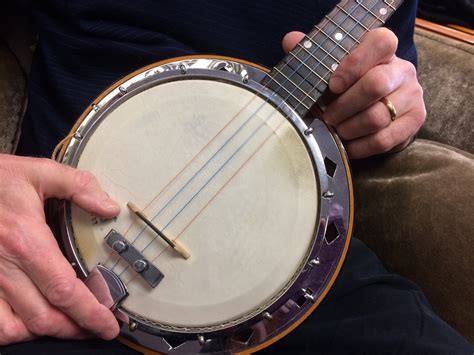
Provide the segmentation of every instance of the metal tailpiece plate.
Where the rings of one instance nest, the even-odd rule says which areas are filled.
[[[113,229],[105,237],[106,244],[125,261],[129,264],[132,269],[136,272],[153,288],[157,286],[165,275],[150,262],[132,245],[119,233]]]

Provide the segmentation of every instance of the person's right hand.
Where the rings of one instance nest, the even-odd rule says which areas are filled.
[[[118,334],[119,328],[117,320],[109,309],[99,303],[90,291],[77,277],[72,267],[61,253],[57,243],[45,221],[44,201],[49,198],[68,199],[90,213],[105,218],[113,217],[120,212],[118,205],[103,191],[92,174],[76,170],[48,159],[24,158],[0,154],[0,345],[4,345],[28,340],[38,336],[49,336],[61,338],[82,338],[95,335],[104,339],[112,339]]]

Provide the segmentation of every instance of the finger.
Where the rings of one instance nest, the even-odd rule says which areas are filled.
[[[35,233],[35,238],[31,238],[28,247],[18,248],[15,252],[21,268],[32,280],[51,305],[65,313],[80,327],[91,332],[104,339],[113,339],[118,333],[119,329],[117,321],[112,312],[106,307],[100,304],[87,287],[77,278],[73,269],[62,255],[54,238],[46,225],[39,223],[31,226]]]
[[[285,52],[287,53],[289,52],[304,38],[305,34],[301,32],[299,32],[293,31],[295,32],[290,32],[285,35],[282,42],[282,46]]]
[[[49,159],[37,159],[34,169],[30,167],[29,174],[30,179],[36,187],[41,196],[46,199],[51,197],[62,198],[70,200],[85,210],[93,214],[109,218],[117,215],[120,211],[118,204],[111,199],[103,190],[100,186],[96,178],[89,172],[77,170],[67,166],[60,164]]]
[[[329,83],[329,89],[336,94],[340,94],[344,92],[366,73],[372,68],[380,64],[387,64],[394,58],[398,43],[398,40],[395,34],[386,28],[378,28],[369,32],[362,40],[360,44],[343,59],[331,77]]]
[[[31,340],[35,337],[27,328],[23,323],[19,317],[15,314],[9,304],[2,298],[0,298],[0,346],[4,346],[15,343]]]
[[[373,68],[345,92],[328,105],[324,114],[324,119],[329,125],[336,126],[345,120],[368,108],[381,99],[398,89],[411,75],[410,71],[414,71],[414,67],[409,63],[398,59],[389,64],[379,65]]]
[[[82,329],[63,313],[51,306],[28,276],[23,273],[20,269],[14,268],[9,268],[8,278],[1,282],[3,293],[5,298],[26,327],[31,333],[40,336],[50,336],[58,338],[71,338],[80,339],[85,338],[90,335]]]
[[[347,142],[346,142],[345,147],[350,158],[355,159],[362,159],[376,154],[380,154],[388,152],[394,148],[402,145],[406,145],[412,138],[414,134],[419,128],[418,124],[419,120],[416,116],[411,116],[405,115],[395,120],[386,128],[376,133]]]
[[[390,125],[392,121],[389,111],[384,103],[379,100],[367,109],[344,121],[334,128],[342,140],[352,140],[372,134],[384,129]],[[401,117],[407,113],[411,108],[412,101],[412,97],[408,95],[406,90],[398,90],[386,97],[394,106],[397,111],[397,116]]]

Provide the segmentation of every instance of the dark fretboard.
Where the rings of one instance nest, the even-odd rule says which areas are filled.
[[[384,25],[386,21],[404,0],[347,0],[341,2],[311,31],[303,39],[261,82],[271,89],[281,97],[303,117],[307,114],[327,88],[330,77],[343,57],[359,44],[362,37],[371,29]]]

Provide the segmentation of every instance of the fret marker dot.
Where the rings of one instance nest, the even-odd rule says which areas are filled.
[[[342,40],[343,36],[343,34],[339,32],[335,34],[335,39],[338,41]]]
[[[333,63],[331,66],[332,71],[335,71],[337,69],[338,65],[337,63]]]
[[[385,8],[381,8],[379,11],[380,14],[384,16],[387,15],[387,9]]]
[[[311,48],[312,44],[311,41],[308,40],[304,42],[304,47],[308,49]]]

